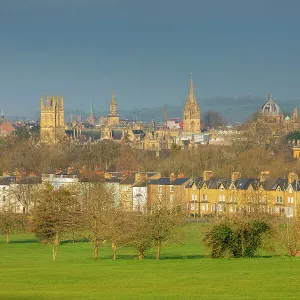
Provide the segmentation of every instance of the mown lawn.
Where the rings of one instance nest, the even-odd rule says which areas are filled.
[[[270,256],[262,252],[264,256],[251,259],[226,259],[214,260],[206,257],[206,252],[201,242],[203,225],[199,224],[190,224],[185,228],[189,234],[185,245],[169,246],[163,249],[161,262],[153,260],[154,252],[150,251],[144,261],[137,260],[132,249],[123,248],[119,250],[119,255],[116,261],[111,260],[112,253],[110,247],[103,247],[100,251],[100,261],[94,261],[92,247],[89,243],[64,243],[60,246],[56,262],[51,261],[51,250],[49,246],[39,244],[32,235],[14,236],[10,245],[5,245],[2,236],[0,242],[0,299],[300,299],[300,260],[281,255]]]

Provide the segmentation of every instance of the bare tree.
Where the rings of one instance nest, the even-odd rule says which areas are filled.
[[[52,257],[54,261],[56,258],[58,248],[62,235],[73,230],[77,225],[77,221],[81,213],[79,203],[77,202],[77,198],[69,189],[62,187],[55,189],[51,185],[46,185],[36,194],[37,203],[34,209],[33,220],[33,230],[38,238],[42,241],[44,241],[52,247]]]
[[[108,210],[112,207],[113,203],[113,196],[111,192],[107,189],[103,183],[98,182],[98,183],[89,184],[89,188],[85,194],[86,198],[82,204],[84,213],[85,223],[89,229],[94,250],[94,259],[97,260],[98,256],[99,248],[104,239],[103,224],[105,216]]]
[[[27,221],[24,215],[20,214],[14,213],[12,209],[7,209],[9,210],[1,211],[0,214],[0,233],[6,236],[6,243],[9,243],[10,241],[11,234],[16,233],[24,232],[26,229]]]
[[[177,241],[178,243],[180,235],[177,231],[179,227],[183,224],[184,218],[178,210],[178,209],[168,202],[168,198],[164,197],[159,197],[159,194],[156,200],[152,203],[150,213],[148,217],[148,221],[150,226],[151,226],[152,238],[156,247],[156,259],[158,260],[160,259],[161,249],[164,242]]]
[[[144,214],[137,213],[133,213],[131,217],[130,237],[129,238],[128,242],[128,246],[134,247],[137,250],[138,254],[138,259],[143,259],[146,251],[147,251],[152,247],[153,243],[153,239],[151,223],[149,221],[149,216]]]
[[[131,217],[129,213],[124,211],[119,208],[116,208],[112,206],[106,212],[104,216],[102,222],[103,226],[103,235],[104,239],[110,241],[112,245],[113,253],[113,259],[116,260],[117,248],[118,248],[127,244],[130,237],[131,223]]]

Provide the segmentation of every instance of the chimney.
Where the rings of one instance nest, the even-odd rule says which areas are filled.
[[[135,181],[137,182],[141,182],[146,181],[148,176],[147,177],[147,173],[135,173]]]
[[[239,179],[241,178],[241,173],[239,172],[232,172],[231,177],[231,181],[234,182]]]
[[[298,180],[298,175],[294,172],[290,173],[288,175],[288,182],[289,184],[296,180]]]
[[[178,178],[184,178],[184,174],[183,173],[179,173],[177,177]]]
[[[172,181],[176,180],[177,176],[176,177],[175,173],[171,173],[170,176],[170,181]]]
[[[35,177],[36,175],[36,173],[32,171],[29,173],[29,177]]]
[[[206,181],[212,178],[213,176],[213,172],[211,171],[204,171],[203,174],[203,180]]]
[[[269,180],[270,174],[270,172],[268,171],[261,171],[260,174],[260,179],[259,177],[260,181],[261,182],[265,182],[268,178]]]

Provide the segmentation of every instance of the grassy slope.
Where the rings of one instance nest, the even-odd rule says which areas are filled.
[[[203,226],[191,223],[187,228],[189,235],[186,245],[172,246],[163,249],[163,260],[159,261],[153,260],[154,252],[150,252],[144,261],[138,261],[133,255],[133,249],[120,249],[118,261],[111,260],[111,251],[109,247],[102,248],[99,255],[103,258],[96,262],[92,258],[92,249],[90,243],[66,243],[60,246],[57,261],[51,262],[51,248],[47,245],[40,245],[30,236],[17,236],[11,244],[5,245],[2,238],[0,244],[0,299],[300,299],[299,283],[300,277],[300,260],[282,256],[268,257],[262,257],[251,259],[228,259],[214,260],[205,257],[205,251],[201,243],[201,235],[200,230]]]

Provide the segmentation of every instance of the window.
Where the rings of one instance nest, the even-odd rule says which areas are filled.
[[[192,195],[192,200],[195,201],[197,201],[197,195],[192,194],[194,195]]]
[[[276,199],[277,204],[278,203],[282,203],[283,201],[282,197],[281,196],[277,196]]]
[[[158,185],[158,193],[162,193],[162,185]]]
[[[289,192],[290,193],[294,192],[293,191],[292,187],[290,186],[288,190]]]
[[[225,202],[225,195],[219,195],[219,201],[221,202]]]
[[[221,191],[222,193],[224,191],[224,187],[222,185],[220,189]]]
[[[197,187],[194,183],[192,189],[195,190],[197,190]]]
[[[5,202],[5,196],[3,196],[3,202]]]
[[[208,211],[208,204],[202,204],[202,210],[204,211]]]
[[[170,203],[173,203],[174,201],[174,195],[172,193],[170,196]]]
[[[172,185],[170,185],[170,192],[174,192],[174,186]]]
[[[288,197],[288,201],[286,202],[291,203],[295,202],[293,201],[293,197]]]

